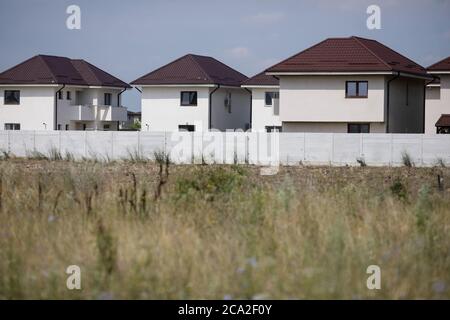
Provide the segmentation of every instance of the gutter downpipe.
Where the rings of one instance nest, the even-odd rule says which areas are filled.
[[[252,96],[252,91],[247,88],[243,88],[250,94],[250,113],[249,128],[251,132],[252,126],[252,99],[253,101]]]
[[[126,88],[125,88],[118,94],[117,99],[117,106],[120,107],[120,98],[122,94],[123,93],[128,89]]]
[[[212,96],[220,87],[219,83],[215,88],[214,90],[209,93],[209,122],[208,127],[210,131],[212,128]]]
[[[435,81],[438,77],[434,76],[433,75],[433,79],[428,82],[425,83],[424,89],[423,106],[423,133],[425,133],[426,117],[426,90],[428,85]]]
[[[400,72],[397,72],[397,75],[390,79],[387,83],[387,96],[386,113],[387,113],[386,120],[386,133],[389,133],[390,125],[390,113],[389,115],[390,107],[390,86],[391,82],[392,82],[400,77]]]
[[[63,84],[61,88],[55,93],[55,110],[54,115],[55,113],[54,120],[54,128],[55,132],[57,130],[58,114],[58,96],[59,92],[60,92],[65,88],[66,84]]]
[[[142,89],[141,91],[138,87],[134,87],[135,89],[141,93],[142,93]]]

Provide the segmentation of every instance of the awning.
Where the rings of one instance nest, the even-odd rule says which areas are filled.
[[[450,127],[450,114],[443,114],[439,119],[436,124],[436,127]]]

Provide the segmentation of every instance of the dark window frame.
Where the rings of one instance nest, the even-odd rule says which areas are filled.
[[[181,91],[180,94],[180,106],[198,106],[198,92],[196,91]],[[189,94],[188,101],[189,99],[189,103],[183,103],[183,94]],[[195,95],[191,98],[191,94]]]
[[[273,107],[274,105],[274,101],[272,100],[279,99],[279,92],[275,91],[267,91],[265,92],[264,101],[264,105],[267,107]],[[267,103],[267,99],[269,95],[270,97],[271,103],[269,104]]]
[[[20,90],[4,90],[4,105],[20,105]],[[18,93],[18,98],[17,100],[15,96],[14,98],[15,102],[11,102],[11,100],[8,101],[7,96],[8,96],[7,93],[13,94],[14,97],[14,93]]]
[[[282,126],[265,126],[265,129],[267,133],[277,132],[281,133],[282,131]]]
[[[61,90],[62,91],[58,91],[58,100],[63,100],[63,91]]]
[[[66,100],[72,100],[71,97],[71,91],[67,91],[66,94]]]
[[[65,126],[65,130],[68,131],[69,129],[69,124],[66,124]]]
[[[5,123],[4,126],[4,130],[19,131],[21,130],[21,126],[20,123]],[[8,127],[12,127],[13,128],[8,128]]]
[[[346,81],[345,88],[345,95],[347,99],[366,99],[368,98],[368,94],[369,88],[368,81],[355,81],[351,80],[353,81]],[[349,95],[348,88],[350,87],[348,87],[350,83],[355,83],[356,85],[356,95]],[[367,94],[365,95],[360,95],[359,90],[360,92],[360,85],[361,83],[365,83],[367,87]]]
[[[104,105],[107,106],[111,106],[112,104],[112,94],[110,93],[104,93]]]
[[[371,133],[370,132],[370,123],[348,123],[347,126],[347,133],[350,134]],[[357,126],[359,127],[358,132],[350,132],[350,127],[352,126]],[[363,126],[367,126],[367,132],[363,132]]]
[[[185,124],[187,125],[179,125],[178,127],[178,131],[181,132],[195,132],[195,125],[189,125]]]

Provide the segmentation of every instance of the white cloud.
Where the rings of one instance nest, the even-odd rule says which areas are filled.
[[[243,22],[251,24],[259,24],[257,25],[266,24],[270,24],[278,22],[284,18],[286,14],[279,12],[276,12],[272,13],[259,13],[241,18]]]
[[[250,54],[250,50],[246,47],[237,47],[227,50],[228,55],[232,56],[234,58],[240,59],[248,57]]]

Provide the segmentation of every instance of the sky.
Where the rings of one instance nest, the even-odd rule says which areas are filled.
[[[426,67],[450,55],[450,0],[232,0],[74,0],[0,0],[0,72],[5,70],[37,54],[48,54],[86,60],[126,82],[130,82],[143,75],[188,53],[212,56],[248,76],[256,74],[276,63],[329,37],[361,36],[377,40]],[[69,17],[65,10],[71,5],[78,5],[81,11],[81,30],[69,30],[65,22]],[[368,30],[366,22],[369,16],[366,9],[371,5],[378,5],[381,10],[381,30]],[[123,94],[123,104],[131,110],[140,110],[140,94],[134,89]]]

